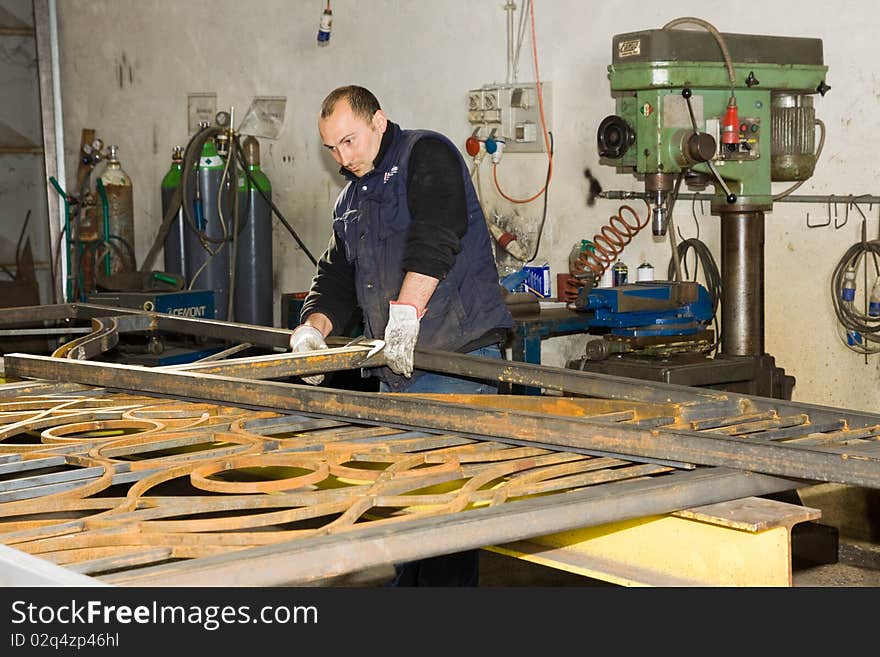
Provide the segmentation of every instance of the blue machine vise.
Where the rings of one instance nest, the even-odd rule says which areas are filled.
[[[711,300],[707,289],[695,282],[682,282],[662,281],[658,282],[643,282],[608,288],[582,288],[574,305],[577,310],[586,312],[593,311],[596,315],[587,323],[592,327],[608,327],[612,335],[631,337],[656,336],[674,336],[697,334],[713,317]]]

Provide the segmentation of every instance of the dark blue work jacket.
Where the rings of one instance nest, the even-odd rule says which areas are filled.
[[[423,130],[403,130],[389,122],[388,129],[397,131],[378,167],[361,178],[350,175],[350,182],[340,195],[335,206],[333,227],[339,244],[344,245],[347,260],[354,265],[356,295],[364,317],[364,335],[369,338],[382,339],[389,315],[389,301],[397,299],[405,274],[402,264],[411,222],[407,193],[408,163],[413,144],[427,136],[444,140],[454,152],[459,152],[449,139],[439,133]],[[513,321],[500,293],[499,278],[483,213],[463,158],[459,154],[468,214],[468,227],[461,241],[461,248],[449,273],[438,285],[428,303],[426,312],[421,321],[417,346],[454,351],[477,340],[492,329],[513,327]],[[383,367],[376,374],[394,390],[403,390],[411,381]]]

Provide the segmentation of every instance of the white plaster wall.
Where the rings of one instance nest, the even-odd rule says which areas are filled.
[[[288,100],[286,123],[277,141],[262,140],[263,166],[273,185],[276,203],[316,257],[329,237],[330,207],[341,181],[317,137],[316,116],[322,98],[338,84],[360,83],[374,90],[391,119],[407,127],[433,128],[446,133],[462,148],[469,131],[465,111],[466,91],[487,82],[506,82],[506,17],[501,0],[334,0],[332,37],[326,49],[315,46],[322,0],[189,0],[58,0],[67,170],[74,173],[81,128],[94,128],[106,143],[118,143],[122,162],[135,184],[136,245],[139,261],[150,247],[161,220],[159,184],[169,164],[172,146],[186,142],[186,94],[213,90],[220,109],[232,106],[240,118],[254,95],[284,95]],[[614,33],[660,27],[674,17],[696,15],[722,31],[822,38],[831,93],[816,100],[816,110],[829,132],[815,176],[798,190],[799,194],[880,194],[871,155],[880,145],[879,87],[874,50],[880,22],[874,2],[775,2],[732,13],[729,2],[641,2],[589,3],[582,0],[536,0],[535,7],[540,74],[553,88],[551,124],[556,150],[546,221],[537,260],[549,262],[553,272],[566,272],[568,252],[575,241],[593,236],[620,204],[602,200],[587,208],[587,166],[607,189],[641,189],[636,179],[599,166],[594,137],[599,121],[614,110],[606,75]],[[766,222],[766,348],[796,381],[795,400],[875,411],[880,409],[880,357],[865,359],[843,347],[837,336],[829,289],[830,272],[848,247],[859,238],[859,224],[853,211],[845,227],[805,228],[806,209],[815,223],[825,208],[778,202]],[[314,268],[280,223],[275,222],[275,294],[306,290]],[[506,156],[498,170],[505,192],[516,197],[529,197],[544,184],[546,157],[520,154]],[[668,243],[643,232],[627,247],[623,257],[632,269],[647,258],[660,273],[668,263]],[[544,364],[561,365],[581,352],[585,338],[558,338],[545,342]],[[480,169],[485,209],[511,212],[512,206],[493,191],[490,165]],[[700,217],[700,238],[712,249],[720,266],[718,217]],[[676,206],[676,220],[686,238],[697,234],[689,202]],[[519,81],[534,80],[530,40],[521,54]],[[537,227],[543,209],[540,200],[517,208],[528,223]],[[878,236],[878,207],[874,207],[867,225],[869,238]]]

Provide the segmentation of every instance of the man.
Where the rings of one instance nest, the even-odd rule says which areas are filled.
[[[380,379],[380,392],[496,393],[498,388],[484,383],[413,370],[413,350],[417,346],[501,358],[500,344],[513,321],[502,296],[485,219],[462,156],[450,140],[437,132],[403,129],[388,120],[374,94],[360,86],[344,86],[331,91],[322,104],[319,121],[319,136],[349,182],[336,200],[332,233],[301,311],[301,323],[291,335],[291,349],[295,352],[326,348],[324,337],[347,326],[358,309],[362,312],[365,337],[383,339],[387,366],[366,372]],[[396,566],[394,585],[477,585],[478,553],[474,550]],[[320,383],[321,376],[307,378],[308,383]]]

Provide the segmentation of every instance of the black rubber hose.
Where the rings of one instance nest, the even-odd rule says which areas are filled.
[[[263,198],[270,206],[272,210],[310,260],[313,265],[317,266],[317,260],[302,241],[294,229],[280,212],[277,207],[267,195],[260,189],[247,167],[243,154],[238,135],[236,135],[234,139],[236,143],[235,151],[240,159],[240,164],[248,179],[254,186]]]
[[[188,198],[192,195],[183,193],[190,187],[189,182],[205,141],[223,129],[215,126],[209,126],[202,129],[191,138],[185,149],[181,183],[174,191],[170,200],[169,206],[153,244],[145,257],[140,269],[141,272],[152,271],[155,260],[159,252],[164,246],[164,242],[178,212],[183,204],[184,214],[193,225],[191,214],[193,199]]]

